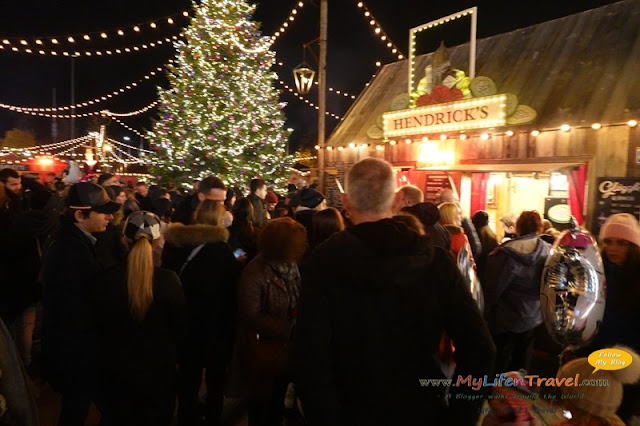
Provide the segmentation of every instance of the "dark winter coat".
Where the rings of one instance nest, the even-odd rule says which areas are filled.
[[[257,243],[257,233],[250,223],[242,223],[239,221],[234,219],[232,225],[228,228],[229,234],[229,245],[233,251],[240,249],[246,253],[246,263],[250,262],[257,254],[258,250]]]
[[[0,317],[10,326],[22,313],[28,306],[39,299],[41,291],[38,275],[41,267],[41,253],[44,245],[49,236],[53,234],[59,225],[58,217],[52,206],[37,210],[25,208],[29,203],[22,198],[8,193],[9,202],[7,206],[0,206],[0,269],[2,277],[0,279]]]
[[[250,193],[246,198],[252,203],[254,210],[254,216],[253,223],[255,227],[261,228],[265,226],[267,221],[267,214],[266,203],[259,197],[254,193]]]
[[[492,373],[495,348],[486,325],[449,254],[431,244],[428,239],[409,230],[404,224],[387,219],[376,222],[360,224],[334,235],[316,249],[308,266],[303,271],[301,310],[296,333],[297,357],[297,385],[309,425],[419,425],[436,424],[475,425],[481,401],[469,402],[452,396],[450,400],[451,409],[447,411],[441,406],[442,388],[421,386],[419,379],[444,379],[439,364],[433,359],[444,331],[455,341],[456,350],[457,374],[479,376]],[[469,393],[467,389],[460,388],[461,393]]]
[[[318,211],[313,209],[305,209],[297,211],[294,215],[294,219],[305,227],[308,237],[308,241],[312,241],[312,231],[313,227],[312,226],[313,218]]]
[[[113,223],[109,223],[105,231],[94,235],[97,239],[95,247],[98,258],[103,268],[106,269],[112,268],[125,263],[126,259],[126,251],[122,241],[122,236],[120,227],[115,226]]]
[[[450,251],[451,247],[451,238],[449,233],[440,223],[434,223],[436,224],[429,225],[425,227],[426,233],[430,237],[432,241],[434,246],[439,247],[446,251]]]
[[[185,225],[176,223],[169,226],[165,234],[165,244],[162,256],[162,267],[179,273],[187,303],[189,328],[188,343],[201,357],[213,357],[224,363],[229,359],[233,340],[236,311],[236,286],[240,273],[240,267],[227,243],[229,233],[224,227],[198,224],[194,225]],[[205,245],[180,273],[182,267],[193,250],[201,244]]]
[[[640,300],[630,294],[625,294],[623,285],[630,277],[626,276],[622,268],[605,259],[604,262],[606,282],[606,299],[604,316],[601,326],[590,347],[594,350],[611,347],[617,344],[625,345],[640,353]],[[638,286],[638,276],[631,277],[631,285]],[[629,306],[621,306],[626,300]]]
[[[461,221],[461,225],[467,237],[474,258],[480,255],[482,250],[482,246],[481,242],[479,238],[475,227],[469,218],[463,217]]]
[[[153,209],[153,205],[152,200],[150,196],[143,197],[138,193],[136,193],[135,196],[136,199],[140,205],[141,210],[150,211],[154,210]]]
[[[4,399],[3,402],[4,407],[0,407],[0,424],[8,426],[18,425],[23,426],[39,426],[38,406],[32,392],[33,388],[25,370],[22,365],[17,349],[10,334],[0,318],[0,399]]]
[[[235,388],[233,392],[254,398],[268,398],[272,390],[273,378],[270,372],[254,372],[251,349],[258,333],[263,340],[286,342],[290,342],[295,326],[295,320],[289,317],[290,298],[285,283],[263,259],[261,255],[257,255],[244,269],[238,285],[238,328],[234,353],[233,371]]]
[[[482,246],[482,250],[479,257],[475,259],[481,283],[483,283],[486,279],[486,269],[489,255],[494,249],[498,247],[497,237],[493,232],[488,225],[476,229]]]
[[[199,200],[196,194],[192,194],[182,198],[180,202],[176,207],[171,221],[188,225],[193,222],[193,216],[196,209],[199,204]]]
[[[46,251],[42,268],[43,290],[43,333],[42,340],[46,374],[53,386],[63,392],[66,386],[91,386],[95,378],[97,354],[97,344],[95,330],[92,320],[91,296],[101,270],[93,243],[71,220],[63,217],[61,227]]]
[[[439,222],[440,214],[438,207],[434,203],[428,202],[425,202],[401,209],[417,217],[424,227],[427,234],[431,239],[434,245],[441,248],[446,251],[451,250],[451,239],[449,233]]]
[[[132,317],[129,307],[126,266],[121,265],[102,274],[93,293],[92,308],[99,344],[101,382],[107,399],[105,416],[114,424],[159,425],[169,425],[173,416],[172,407],[175,401],[177,353],[185,338],[187,320],[185,299],[180,282],[175,272],[155,267],[153,281],[153,300],[144,319],[140,322]]]
[[[530,234],[507,241],[494,250],[488,257],[486,278],[483,287],[485,298],[485,314],[493,334],[500,334],[508,331],[518,333],[530,330],[542,323],[542,316],[540,304],[540,285],[543,268],[551,246],[539,238],[534,234]]]

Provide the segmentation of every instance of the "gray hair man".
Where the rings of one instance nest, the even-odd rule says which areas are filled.
[[[462,377],[492,375],[495,349],[485,322],[448,253],[433,246],[428,239],[413,232],[403,224],[391,219],[395,192],[394,175],[390,164],[382,160],[369,158],[356,163],[349,171],[343,203],[354,225],[317,247],[303,273],[301,312],[297,325],[297,384],[308,425],[475,424],[483,399],[446,397],[446,387],[429,387],[425,379],[445,379],[437,359],[441,337],[446,333],[455,342],[457,371]],[[454,391],[469,392],[461,387],[453,387]],[[447,399],[450,407],[445,409]]]
[[[415,206],[417,204],[424,202],[424,195],[422,191],[417,186],[413,185],[404,185],[397,190],[394,201],[393,208],[393,212],[396,213],[402,210],[403,208]]]

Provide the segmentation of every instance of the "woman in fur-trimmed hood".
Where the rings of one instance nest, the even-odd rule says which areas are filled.
[[[183,285],[188,309],[189,328],[186,346],[182,352],[180,361],[179,410],[180,424],[193,424],[193,420],[197,415],[197,396],[202,374],[202,369],[206,367],[207,403],[206,414],[208,418],[220,418],[223,401],[223,386],[225,379],[225,368],[231,353],[234,331],[236,311],[236,285],[240,272],[240,267],[227,243],[230,234],[221,224],[225,209],[215,201],[205,200],[196,209],[194,225],[185,225],[178,223],[173,224],[167,229],[162,259],[162,267],[176,271],[180,277]]]

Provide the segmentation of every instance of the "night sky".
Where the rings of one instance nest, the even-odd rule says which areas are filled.
[[[90,42],[78,41],[77,47],[103,49],[135,45],[178,34],[179,27],[186,24],[185,18],[176,17],[174,26],[159,22],[156,29],[145,28],[137,35],[130,30],[134,24],[178,14],[190,7],[190,2],[183,0],[118,0],[96,1],[32,0],[0,0],[0,39],[11,37],[59,36],[123,28],[129,32],[123,37],[117,37],[112,31],[108,41],[94,36]],[[366,0],[365,4],[390,38],[406,56],[410,28],[470,7],[478,6],[478,39],[494,35],[608,4],[613,1],[593,0],[562,0],[553,2],[475,1]],[[357,5],[359,0],[329,0],[329,36],[327,80],[330,87],[358,96],[376,69],[375,62],[392,63],[396,58],[379,39]],[[0,53],[0,103],[34,107],[52,107],[52,91],[55,87],[57,106],[70,105],[71,59],[9,52],[3,49]],[[171,58],[173,49],[167,45],[140,53],[106,57],[81,57],[74,61],[76,103],[101,96],[139,79]],[[319,0],[304,0],[305,5],[287,31],[272,47],[284,67],[274,66],[281,79],[293,87],[292,69],[302,61],[303,45],[319,35]],[[315,144],[317,112],[284,90],[282,99],[288,103],[285,113],[288,119],[287,125],[294,129],[291,141],[291,151],[300,145],[311,147]],[[102,104],[86,107],[83,113],[108,109],[118,112],[134,111],[156,100],[156,85],[167,86],[165,77],[157,77],[118,97]],[[0,110],[0,136],[14,127],[34,130],[41,143],[52,143],[51,119]],[[431,32],[420,40],[419,52],[426,53],[433,51],[443,40],[448,47],[468,42],[469,30],[468,20],[461,19],[440,30]],[[261,21],[264,35],[271,35],[278,29],[298,0],[264,0],[258,2],[256,20]],[[328,92],[327,97],[327,110],[341,116],[348,110],[353,99]],[[143,115],[122,120],[133,128],[142,131],[150,126],[153,110]],[[137,137],[113,122],[108,128],[109,136],[121,140],[126,135]],[[76,119],[75,136],[82,136],[96,121],[88,119]],[[59,140],[70,139],[70,120],[58,119]],[[328,132],[339,122],[333,118],[327,117]],[[317,104],[317,96],[313,91],[308,98]],[[307,53],[307,62],[315,67],[313,57]]]

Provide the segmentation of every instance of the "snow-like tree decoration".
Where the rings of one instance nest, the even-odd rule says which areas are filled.
[[[217,175],[231,186],[246,186],[253,177],[261,177],[276,189],[286,186],[287,170],[293,160],[284,152],[289,133],[284,126],[285,118],[282,110],[286,104],[279,102],[279,93],[272,85],[277,76],[271,69],[276,54],[270,50],[271,38],[260,35],[259,24],[251,20],[255,7],[242,0],[203,0],[200,6],[194,4],[195,16],[182,34],[184,41],[177,43],[178,55],[168,66],[169,90],[159,89],[160,107],[160,119],[155,122],[149,135],[155,155],[151,155],[152,164],[149,170],[162,182],[173,181],[179,184],[187,184],[208,175]]]

